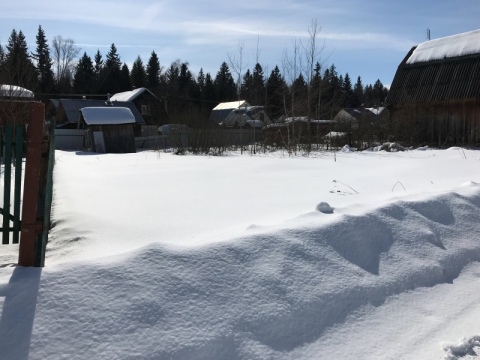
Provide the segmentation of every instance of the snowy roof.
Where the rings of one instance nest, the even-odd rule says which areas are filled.
[[[112,125],[131,124],[135,124],[135,118],[129,108],[115,107],[88,107],[80,109],[85,122],[88,125]]]
[[[376,115],[378,115],[382,113],[384,111],[385,107],[378,107],[376,108],[366,108],[364,109],[368,110]]]
[[[480,30],[473,31],[446,37],[432,40],[419,44],[408,59],[406,63],[411,64],[436,60],[480,53]]]
[[[215,122],[219,124],[225,121],[225,119],[229,116],[232,111],[232,110],[236,109],[240,107],[251,106],[244,100],[239,100],[241,101],[226,102],[218,104],[214,109],[212,109],[210,116],[210,120]]]
[[[3,84],[5,85],[0,85],[0,96],[16,97],[25,98],[34,98],[34,96],[33,92],[22,87],[17,86],[13,85],[9,85]]]
[[[109,103],[104,100],[82,99],[60,99],[59,101],[61,106],[64,110],[64,112],[66,119],[57,119],[59,125],[63,122],[74,123],[78,123],[79,117],[79,110],[83,108],[100,107],[104,107],[106,106],[118,108],[118,107],[130,109],[136,120],[136,124],[145,124],[145,121],[138,110],[133,102],[123,102],[119,101],[109,102]]]
[[[135,89],[131,91],[129,91],[118,93],[112,96],[110,100],[113,101],[120,101],[127,102],[135,100],[140,95],[145,92],[149,92],[152,96],[156,97],[151,91],[144,87],[140,87],[142,88]]]
[[[217,110],[232,109],[232,110],[237,108],[247,106],[251,106],[244,100],[239,100],[241,101],[226,102],[218,104],[213,110]]]

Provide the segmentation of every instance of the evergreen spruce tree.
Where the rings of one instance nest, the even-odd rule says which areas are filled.
[[[73,82],[73,91],[78,94],[90,94],[95,92],[95,72],[92,60],[85,52],[77,64]]]
[[[19,86],[34,90],[36,88],[38,81],[38,76],[35,67],[30,58],[28,51],[28,47],[24,36],[21,30],[17,33],[15,29],[13,29],[6,46],[6,50],[4,66],[2,73],[3,78],[2,82],[6,84]]]
[[[125,92],[123,91],[128,91],[132,90],[132,86],[130,78],[130,72],[128,67],[126,63],[124,63],[121,69],[120,74],[120,91]]]
[[[147,78],[147,83],[148,87],[152,90],[156,89],[159,86],[160,82],[160,63],[155,51],[152,51],[150,58],[148,62],[146,70]]]
[[[264,99],[265,89],[265,85],[263,69],[259,63],[257,63],[254,68],[252,75],[252,82],[254,94],[253,93],[254,100],[253,98],[254,105],[264,105],[265,103]]]
[[[283,91],[285,84],[280,72],[278,66],[275,66],[270,75],[267,81],[266,87],[267,87],[268,100],[269,108],[265,110],[269,116],[274,119],[278,118],[282,115],[283,111]]]
[[[254,104],[254,95],[253,82],[253,78],[251,73],[249,69],[248,68],[243,77],[242,85],[241,89],[241,93],[240,95],[243,100],[245,100],[251,104]]]
[[[146,87],[147,83],[147,77],[144,65],[143,66],[143,62],[141,59],[139,55],[133,64],[131,72],[130,77],[132,85],[136,88]]]
[[[352,85],[350,77],[348,73],[346,73],[343,83],[344,105],[343,103],[344,106],[349,108],[358,106],[353,92]]]
[[[105,62],[100,76],[101,82],[99,91],[103,93],[109,93],[112,95],[121,91],[121,70],[122,64],[116,48],[113,42],[108,53],[107,53]]]
[[[214,83],[210,74],[211,73],[207,73],[205,76],[205,84],[204,93],[203,97],[205,106],[208,110],[210,110],[214,107],[217,100],[215,92],[215,88]]]
[[[53,72],[52,67],[53,62],[50,56],[50,52],[47,40],[45,36],[45,33],[41,26],[39,26],[38,31],[36,38],[36,45],[37,43],[36,52],[31,55],[36,61],[36,69],[39,76],[39,80],[38,89],[41,93],[50,93],[54,92],[54,76]]]
[[[219,70],[216,75],[214,82],[213,82],[215,90],[215,94],[217,98],[217,101],[221,102],[234,101],[237,97],[236,90],[236,86],[228,66],[226,62],[223,62],[221,65]]]
[[[358,76],[356,84],[355,83],[353,91],[357,102],[357,106],[362,105],[364,102],[364,89],[361,78],[362,77]]]

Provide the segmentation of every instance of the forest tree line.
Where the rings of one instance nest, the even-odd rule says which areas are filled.
[[[381,106],[388,92],[379,79],[373,84],[364,85],[359,75],[355,81],[347,74],[339,74],[334,64],[324,67],[320,61],[312,56],[310,69],[292,64],[302,64],[301,54],[296,48],[294,61],[282,60],[281,66],[275,66],[271,71],[257,61],[252,69],[237,68],[234,62],[223,62],[215,76],[200,69],[197,75],[190,70],[188,62],[177,60],[166,67],[162,66],[156,52],[152,51],[147,63],[138,56],[130,69],[122,60],[114,43],[104,56],[98,49],[93,58],[77,46],[73,39],[55,36],[49,44],[43,28],[39,25],[34,52],[29,50],[23,32],[13,29],[5,47],[0,46],[0,84],[18,85],[33,91],[37,98],[45,102],[52,98],[65,98],[79,96],[92,97],[132,90],[133,88],[146,87],[165,102],[170,119],[193,125],[207,120],[211,109],[221,102],[232,101],[240,99],[248,101],[252,105],[262,105],[272,121],[284,116],[305,116],[308,112],[312,119],[332,119],[342,107]]]

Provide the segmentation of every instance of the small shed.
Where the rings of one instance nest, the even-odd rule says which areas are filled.
[[[80,116],[78,124],[78,129],[85,129],[85,148],[101,153],[136,153],[133,126],[135,123],[135,118],[130,109],[119,107],[85,107],[80,110]]]

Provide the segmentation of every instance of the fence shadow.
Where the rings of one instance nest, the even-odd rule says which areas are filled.
[[[35,314],[42,268],[34,268],[16,267],[13,272],[8,284],[0,285],[0,297],[5,297],[4,303],[0,319],[0,358],[3,360],[24,360],[28,359],[32,332]]]

